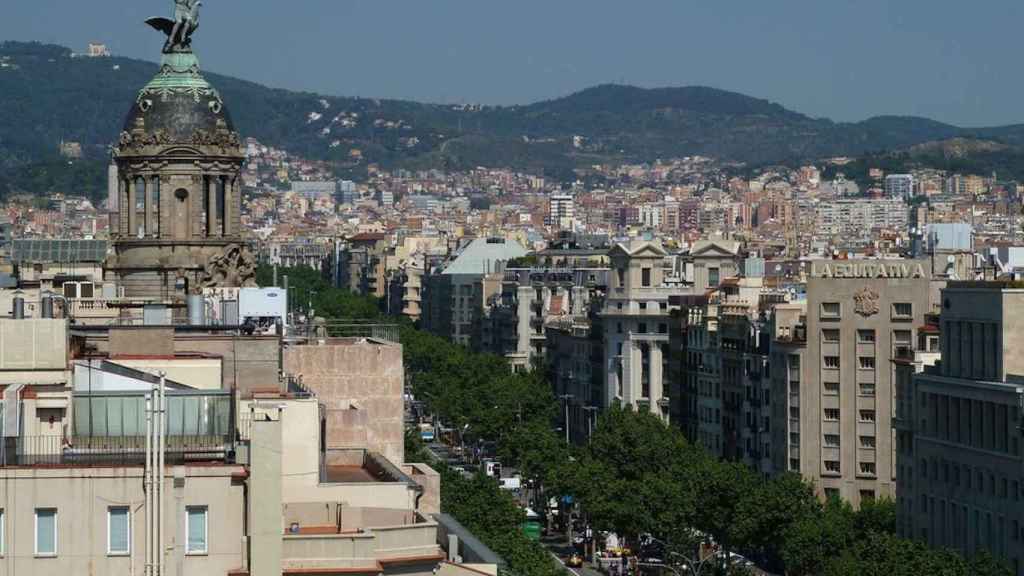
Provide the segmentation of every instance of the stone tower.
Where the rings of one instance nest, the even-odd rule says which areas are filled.
[[[159,72],[138,94],[113,153],[117,182],[111,184],[111,227],[115,253],[107,261],[108,276],[117,281],[126,296],[171,301],[208,287],[238,287],[253,284],[256,264],[242,238],[240,226],[241,188],[240,173],[245,154],[221,96],[202,76],[197,59],[190,48],[190,35],[198,24],[198,13],[190,15],[175,14],[177,20],[153,19],[146,22],[168,34]]]

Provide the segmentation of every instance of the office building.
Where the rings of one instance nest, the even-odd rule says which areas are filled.
[[[1024,409],[1024,357],[1019,352],[1024,336],[1020,320],[1024,315],[1024,291],[1016,282],[953,282],[942,292],[939,332],[931,337],[941,343],[941,362],[920,372],[909,365],[904,369],[899,394],[897,429],[899,449],[898,506],[900,532],[905,536],[920,539],[935,547],[955,549],[968,556],[987,551],[1006,563],[1015,575],[1024,574],[1024,508],[1021,504],[1024,461],[1021,450]]]
[[[927,260],[835,260],[811,262],[807,285],[806,308],[803,313],[777,306],[773,333],[772,374],[774,470],[798,472],[813,483],[821,496],[839,496],[856,506],[869,499],[895,496],[895,451],[892,423],[894,391],[893,359],[897,351],[915,348],[914,335],[922,327],[935,299]]]

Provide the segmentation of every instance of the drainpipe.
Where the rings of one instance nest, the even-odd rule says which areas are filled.
[[[152,465],[152,394],[146,394],[146,429],[144,485],[145,501],[144,507],[145,511],[145,557],[144,574],[148,576],[152,575],[152,562],[153,546],[152,531],[153,521],[152,488],[151,483]]]
[[[158,535],[158,546],[157,551],[160,555],[158,561],[158,576],[165,576],[166,561],[165,546],[165,529],[164,525],[165,511],[164,493],[165,477],[166,425],[166,384],[165,373],[161,371],[159,375],[159,414],[158,435],[159,441],[157,479],[157,494],[159,498]]]

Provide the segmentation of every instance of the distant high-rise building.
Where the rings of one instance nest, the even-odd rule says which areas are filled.
[[[574,198],[570,195],[564,194],[551,195],[549,201],[549,208],[548,225],[555,227],[567,229],[572,228],[572,222],[575,216]]]
[[[914,190],[914,177],[909,174],[892,174],[885,177],[885,196],[892,199],[900,199],[912,197]]]

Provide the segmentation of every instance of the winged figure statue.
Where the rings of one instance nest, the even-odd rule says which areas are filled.
[[[199,26],[199,8],[203,3],[199,0],[174,0],[174,16],[173,20],[161,17],[147,18],[146,23],[155,29],[167,35],[167,41],[163,49],[163,53],[187,52],[191,51],[191,36]]]

